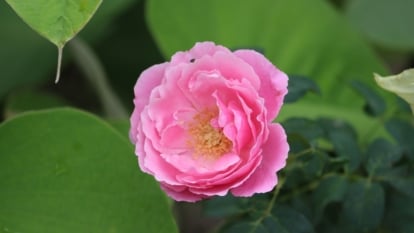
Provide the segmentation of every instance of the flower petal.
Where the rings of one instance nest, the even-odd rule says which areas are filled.
[[[234,54],[252,66],[256,73],[260,77],[261,83],[260,89],[258,94],[265,99],[265,106],[268,112],[268,115],[267,119],[272,120],[277,116],[283,103],[283,99],[287,92],[288,78],[286,74],[279,70],[269,61],[261,54],[253,50],[238,50],[234,52]]]
[[[286,135],[282,127],[278,124],[273,124],[269,126],[270,133],[269,137],[266,143],[263,147],[263,159],[260,165],[251,176],[243,184],[238,187],[231,189],[232,195],[246,197],[251,196],[255,193],[264,193],[270,191],[274,188],[277,183],[277,177],[276,172],[285,166],[286,161],[289,149],[289,145],[287,144],[287,140]]]
[[[144,108],[149,102],[149,100],[152,90],[161,83],[166,67],[168,63],[164,63],[156,65],[149,68],[142,72],[137,81],[134,88],[134,96],[135,94],[134,105],[135,105],[134,110],[130,118],[130,122],[131,126],[129,134],[130,138],[133,143],[136,143],[137,139],[137,128],[141,113]]]
[[[175,187],[166,183],[160,183],[160,186],[163,191],[167,193],[166,194],[172,198],[176,201],[196,202],[206,197],[206,196],[198,194],[191,193],[186,187],[182,186]]]

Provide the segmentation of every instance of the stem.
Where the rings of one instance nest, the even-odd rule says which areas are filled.
[[[284,185],[285,179],[279,179],[279,181],[277,185],[276,186],[275,190],[274,190],[272,198],[266,211],[267,214],[270,214],[276,201],[278,195],[283,185]]]
[[[288,156],[286,168],[285,166],[284,171],[292,170],[293,169],[299,167],[297,166],[301,166],[301,164],[295,162],[297,159],[303,156],[313,153],[317,152],[317,148],[313,147],[310,147],[296,153],[293,153]]]
[[[285,179],[281,178],[283,179],[280,179],[275,189],[274,189],[272,198],[269,203],[269,204],[266,209],[262,216],[253,223],[256,225],[256,226],[260,224],[267,216],[271,215],[271,212],[276,202],[277,197],[285,181]]]
[[[320,182],[322,180],[320,179],[318,180],[312,181],[306,184],[295,190],[293,190],[290,192],[280,197],[281,202],[284,202],[302,193],[304,193],[312,190],[316,188]]]
[[[74,60],[76,64],[81,70],[85,76],[95,89],[99,97],[106,116],[112,118],[128,119],[128,114],[122,103],[110,86],[102,64],[100,62],[98,58],[89,46],[79,38],[75,38],[69,43],[69,47],[74,57]]]
[[[59,81],[61,70],[62,57],[63,51],[63,46],[59,46],[61,45],[57,46],[58,50],[58,53],[57,68],[55,80],[55,83],[56,85]]]
[[[291,156],[296,158],[310,153],[315,152],[315,148],[314,147],[310,147],[308,148],[293,154]]]

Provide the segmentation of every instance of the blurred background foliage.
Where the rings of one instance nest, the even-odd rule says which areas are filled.
[[[104,1],[97,12],[78,36],[90,46],[103,66],[111,85],[127,107],[131,109],[132,88],[139,73],[148,66],[163,61],[176,51],[188,49],[197,41],[211,40],[231,48],[252,48],[261,51],[275,64],[290,75],[301,75],[315,80],[322,91],[320,96],[307,96],[305,101],[283,111],[288,115],[297,115],[302,107],[316,109],[305,114],[318,115],[320,110],[328,115],[343,111],[340,115],[349,119],[356,118],[358,114],[352,110],[361,108],[363,101],[350,86],[348,81],[356,79],[373,88],[372,73],[376,72],[382,75],[398,72],[412,64],[412,57],[414,36],[408,22],[413,22],[413,17],[409,11],[413,2],[408,0],[386,1],[353,0],[343,1],[302,0],[284,1],[261,0],[257,1],[216,0],[205,2],[184,0],[180,2],[121,0],[116,2]],[[64,51],[64,65],[61,84],[54,85],[50,80],[55,70],[56,62],[56,49],[22,22],[5,2],[0,1],[2,37],[0,48],[0,64],[1,68],[0,91],[1,104],[8,106],[7,96],[14,96],[24,88],[39,89],[43,92],[51,92],[65,99],[69,104],[86,109],[98,112],[103,108],[95,102],[99,97],[89,91],[91,84],[82,77],[84,75],[74,61],[70,49]],[[321,103],[326,106],[320,109]]]
[[[216,0],[205,2],[183,0],[178,2],[162,1],[152,1],[122,0],[114,2],[105,0],[92,18],[76,39],[84,40],[98,59],[107,77],[110,85],[128,109],[132,108],[132,89],[137,77],[142,70],[153,64],[162,62],[176,51],[189,49],[196,41],[212,40],[233,49],[242,48],[252,48],[261,51],[275,64],[290,75],[303,76],[315,80],[320,88],[320,95],[307,95],[305,99],[294,105],[286,106],[282,112],[281,119],[294,115],[304,115],[315,117],[321,115],[344,118],[358,124],[358,131],[367,132],[377,124],[359,112],[365,103],[349,84],[351,80],[358,80],[370,87],[375,87],[372,77],[374,72],[384,75],[401,71],[412,64],[413,38],[409,24],[413,17],[408,10],[413,3],[407,0],[371,2],[367,0],[361,1],[324,1],[320,0],[308,1],[299,0],[285,1],[260,0],[254,1]],[[15,101],[20,102],[18,93],[26,94],[22,89],[39,95],[52,94],[64,99],[66,105],[71,105],[97,113],[102,113],[106,103],[94,86],[87,78],[74,57],[70,42],[64,52],[63,78],[57,86],[49,81],[56,68],[56,49],[17,18],[15,13],[2,1],[0,7],[1,14],[2,42],[0,46],[0,64],[2,72],[0,82],[0,97],[3,108],[3,116],[12,110]],[[386,96],[388,103],[394,105],[393,97]],[[28,103],[34,106],[48,105]],[[379,134],[385,133],[379,128]]]
[[[408,223],[414,216],[411,197],[413,193],[412,156],[412,119],[406,106],[400,99],[377,88],[373,79],[373,72],[385,75],[399,72],[414,65],[414,33],[412,29],[414,0],[212,0],[206,1],[182,0],[178,1],[160,0],[104,0],[92,19],[73,41],[65,46],[61,81],[54,85],[57,52],[55,47],[28,27],[13,11],[5,1],[0,1],[0,95],[1,121],[12,118],[21,113],[27,114],[0,127],[0,155],[11,155],[0,157],[0,166],[12,163],[12,152],[24,157],[31,154],[11,148],[19,148],[26,131],[32,132],[23,139],[38,138],[31,142],[34,147],[48,138],[37,133],[58,115],[67,122],[67,136],[57,122],[45,136],[63,138],[53,148],[35,149],[51,160],[53,164],[43,163],[42,167],[54,166],[57,152],[64,148],[77,151],[70,143],[85,138],[82,155],[89,156],[87,152],[100,141],[88,142],[86,138],[102,133],[116,144],[101,148],[110,155],[118,154],[127,143],[119,138],[121,133],[123,140],[127,140],[128,121],[125,113],[115,114],[116,108],[107,98],[108,93],[119,97],[117,104],[128,112],[132,111],[133,87],[139,74],[148,66],[166,61],[176,51],[189,49],[197,41],[211,40],[232,49],[251,48],[261,52],[290,77],[289,97],[277,121],[282,121],[290,134],[291,146],[296,154],[308,148],[319,149],[312,152],[316,159],[307,160],[299,156],[296,161],[303,167],[294,167],[282,197],[283,205],[269,209],[267,205],[271,196],[259,196],[249,201],[228,199],[206,204],[207,214],[216,217],[181,225],[181,232],[200,232],[214,226],[222,217],[240,216],[247,221],[230,223],[224,228],[226,232],[237,232],[241,229],[249,229],[253,232],[264,232],[269,229],[278,229],[282,232],[311,232],[307,226],[317,225],[320,232],[329,232],[334,223],[342,226],[357,222],[352,226],[342,228],[346,232],[372,232],[384,220],[382,232],[411,232],[414,228]],[[119,159],[119,167],[113,168],[105,163],[97,164],[96,174],[106,169],[131,169],[131,174],[119,174],[125,182],[142,182],[132,173],[137,164],[126,162],[135,158],[130,144],[127,157]],[[15,176],[17,181],[32,188],[42,190],[49,188],[48,184],[33,187],[24,182],[26,176],[17,175],[31,163],[13,165],[17,167],[0,172],[0,186],[13,190],[13,184],[1,178]],[[309,187],[317,193],[303,198],[289,197],[289,187],[309,181],[302,177],[318,180],[319,184]],[[179,223],[186,222],[188,218],[196,219],[199,206],[181,204],[177,207]],[[98,118],[69,109],[30,114],[28,110],[47,109],[68,106],[88,111],[104,118]],[[343,170],[358,173],[362,178],[349,185],[337,172]],[[89,172],[87,168],[80,167],[78,176],[67,176],[68,183],[78,188],[76,181]],[[344,220],[334,219],[338,200],[346,203],[343,208]],[[139,195],[162,195],[157,188],[150,186],[148,193],[135,186]],[[161,211],[168,211],[167,200],[151,203]],[[91,78],[90,67],[95,67],[104,78],[99,80]],[[152,232],[173,232],[175,226],[170,222],[165,229],[154,228]],[[305,208],[304,199],[310,199],[311,205],[317,205],[316,213]],[[401,152],[387,143],[389,139],[400,141]],[[373,206],[386,207],[388,212],[376,209],[381,215],[369,211]],[[0,226],[7,220],[4,208],[0,213]],[[253,206],[252,216],[244,215],[246,205]],[[1,199],[13,197],[16,192],[2,192]],[[389,196],[389,185],[402,192]],[[85,131],[73,130],[80,122],[84,122]],[[111,205],[119,199],[104,199],[97,200]],[[100,232],[100,225],[90,225],[91,232]],[[344,125],[327,119],[345,120],[351,124]],[[99,176],[86,180],[87,184],[94,184]],[[397,154],[399,159],[389,160],[388,154]],[[71,203],[66,200],[55,203],[54,210],[59,209],[59,203]],[[154,214],[139,222],[152,222]],[[322,171],[335,172],[330,176],[321,176]],[[304,228],[295,228],[294,220],[300,222]],[[282,220],[276,225],[272,220],[272,216]],[[105,189],[109,197],[114,195],[112,190]],[[120,185],[119,189],[128,192],[128,187]],[[253,215],[264,210],[268,215]],[[382,151],[386,153],[378,158],[374,156]],[[388,163],[390,167],[382,167],[377,164]],[[110,215],[101,215],[100,219],[108,219]],[[298,215],[297,210],[303,211],[305,217]],[[333,217],[324,220],[323,214]],[[368,202],[361,206],[357,201]],[[135,224],[126,225],[132,230]],[[120,201],[130,201],[126,196]],[[399,166],[410,160],[409,165]],[[115,225],[124,224],[120,219]],[[353,199],[352,193],[360,194]],[[126,219],[129,224],[135,219]],[[23,200],[15,197],[16,202]],[[35,199],[40,203],[45,200]]]

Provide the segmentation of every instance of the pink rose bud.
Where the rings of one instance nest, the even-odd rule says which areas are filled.
[[[278,114],[287,90],[288,77],[261,54],[253,50],[238,50],[234,52],[210,42],[198,43],[188,51],[178,52],[172,56],[171,61],[153,66],[142,72],[134,88],[135,97],[134,102],[135,107],[131,117],[130,139],[134,143],[141,170],[155,177],[165,192],[174,200],[194,202],[212,196],[223,196],[230,192],[235,196],[248,197],[256,193],[264,193],[272,190],[277,183],[277,172],[285,166],[289,148],[285,132],[281,125],[272,122]]]

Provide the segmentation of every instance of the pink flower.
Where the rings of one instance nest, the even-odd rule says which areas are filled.
[[[285,132],[281,125],[271,121],[277,116],[287,90],[288,77],[268,61],[264,56],[252,50],[238,50],[234,52],[210,42],[202,42],[185,52],[177,52],[168,62],[152,66],[141,74],[134,88],[135,97],[134,102],[135,108],[130,119],[131,124],[130,137],[135,146],[135,151],[138,157],[141,170],[154,176],[166,193],[175,200],[192,202],[216,195],[223,196],[230,192],[236,196],[248,197],[254,194],[271,191],[277,183],[277,171],[284,167],[289,149]]]

